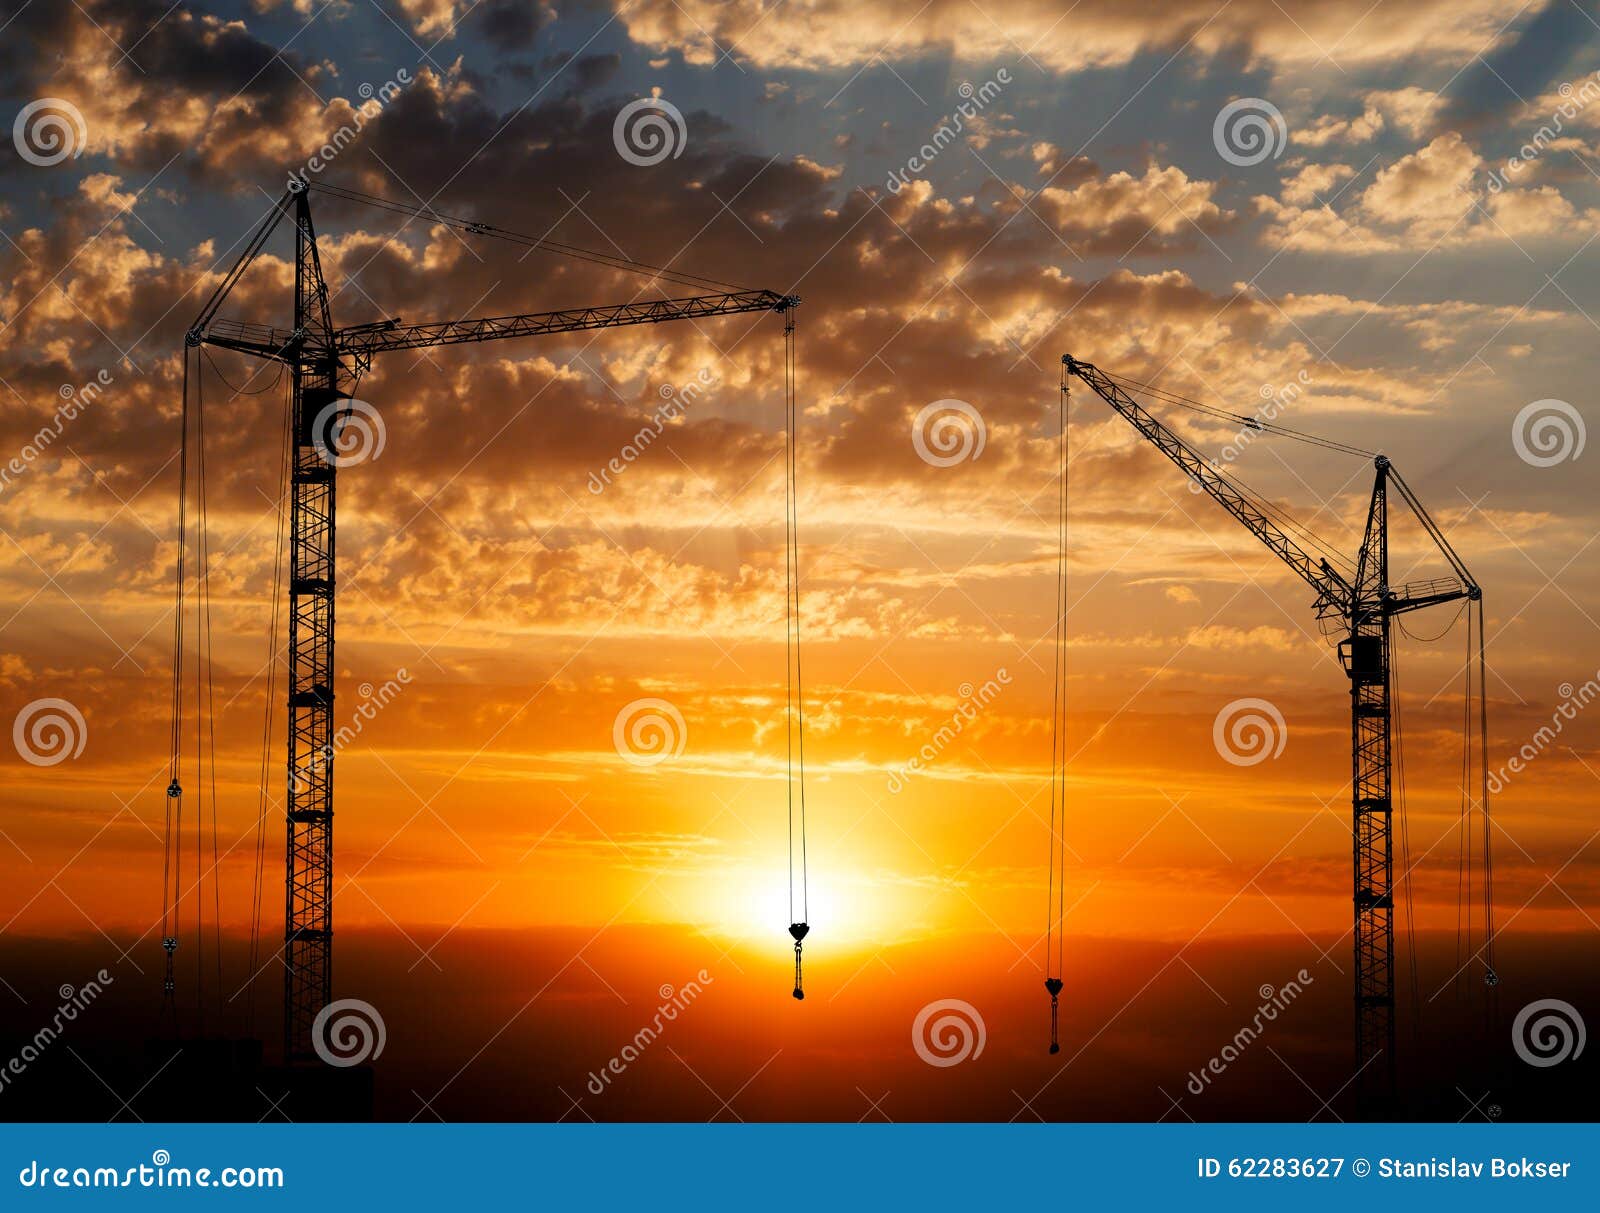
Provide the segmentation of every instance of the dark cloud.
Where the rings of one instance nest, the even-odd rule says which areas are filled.
[[[0,50],[0,93],[21,98],[56,95],[74,104],[87,120],[87,156],[92,161],[109,154],[120,170],[154,172],[178,161],[177,174],[236,184],[244,173],[265,171],[277,147],[292,147],[310,112],[321,112],[328,76],[323,65],[291,47],[276,47],[253,35],[245,24],[149,0],[93,0],[80,6],[34,4],[21,9]],[[0,173],[26,167],[7,139],[0,151]]]
[[[467,22],[475,31],[499,49],[512,51],[525,50],[533,44],[537,36],[554,18],[548,8],[534,0],[484,0],[473,12]]]
[[[1437,122],[1440,129],[1475,127],[1517,108],[1551,88],[1586,47],[1593,43],[1598,32],[1593,15],[1577,3],[1549,3],[1522,21],[1515,22],[1495,47],[1469,64],[1449,85]]]

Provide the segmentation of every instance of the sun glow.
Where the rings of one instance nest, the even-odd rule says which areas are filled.
[[[785,865],[742,865],[728,871],[722,879],[700,883],[678,908],[707,931],[742,941],[787,935],[787,925],[804,917],[812,929],[806,943],[846,944],[854,948],[897,942],[905,904],[894,886],[859,869],[813,864],[804,910],[797,887],[791,919],[788,871]]]

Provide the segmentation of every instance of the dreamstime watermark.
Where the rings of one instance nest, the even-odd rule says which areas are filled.
[[[322,147],[309,157],[303,169],[288,172],[288,186],[294,192],[308,187],[310,175],[318,174],[335,160],[356,139],[367,124],[412,81],[409,69],[398,68],[394,78],[375,88],[370,83],[362,82],[357,91],[362,100],[361,104],[353,107],[353,123],[342,124]]]
[[[354,397],[340,397],[330,401],[313,418],[311,438],[319,457],[330,466],[340,469],[379,459],[386,445],[386,427],[377,408],[368,402]]]
[[[314,1019],[311,1030],[313,1050],[325,1064],[338,1068],[349,1068],[380,1057],[386,1044],[386,1026],[377,1008],[360,999],[342,999],[325,1005]]]
[[[31,702],[23,707],[15,718],[12,733],[15,748],[24,761],[34,766],[49,767],[81,755],[87,743],[87,725],[81,711],[68,700],[57,698],[43,698]]]
[[[1218,712],[1213,725],[1213,741],[1218,754],[1229,763],[1239,766],[1253,766],[1281,755],[1287,743],[1287,726],[1281,711],[1268,700],[1257,698],[1241,698],[1228,703]]]
[[[931,466],[943,468],[979,458],[986,444],[986,426],[980,413],[974,406],[962,400],[947,398],[931,402],[918,412],[912,423],[912,444],[919,458]]]
[[[1511,1031],[1513,1047],[1519,1058],[1530,1066],[1548,1068],[1580,1057],[1586,1044],[1586,1025],[1577,1008],[1563,1000],[1551,998],[1530,1003],[1521,1009],[1514,1020]]]
[[[923,770],[926,764],[932,763],[978,716],[980,710],[992,703],[1012,680],[1007,670],[1001,666],[994,675],[976,688],[969,682],[962,683],[957,692],[961,702],[947,721],[940,725],[933,735],[908,762],[890,773],[887,786],[890,793],[897,794],[908,784],[911,776]]]
[[[18,1184],[25,1188],[69,1188],[73,1189],[132,1188],[188,1189],[199,1188],[284,1188],[285,1178],[282,1167],[174,1167],[169,1150],[156,1148],[149,1163],[123,1168],[100,1166],[56,1166],[34,1159],[18,1173]]]
[[[1586,444],[1586,425],[1579,411],[1568,402],[1552,398],[1530,402],[1517,413],[1512,425],[1512,444],[1517,455],[1527,464],[1541,468],[1578,459]]]
[[[16,116],[13,126],[13,141],[19,155],[30,164],[40,167],[48,167],[81,156],[87,142],[88,129],[82,114],[72,102],[56,97],[46,97],[29,102]]]
[[[1295,1002],[1314,979],[1303,967],[1292,979],[1276,989],[1267,983],[1257,990],[1261,1001],[1250,1023],[1238,1030],[1227,1044],[1198,1071],[1189,1072],[1186,1088],[1196,1096],[1203,1093],[1214,1077],[1219,1077],[1263,1032],[1266,1025],[1274,1021]]]
[[[1570,682],[1561,683],[1556,690],[1562,701],[1551,715],[1550,724],[1542,726],[1504,763],[1488,776],[1488,790],[1498,794],[1511,781],[1511,776],[1520,774],[1551,745],[1564,730],[1565,724],[1575,720],[1580,712],[1600,697],[1600,670],[1577,688]]]
[[[616,716],[613,727],[613,742],[617,753],[632,765],[648,767],[682,755],[687,745],[687,725],[681,713],[670,701],[658,698],[642,698],[633,701],[623,707]]]
[[[1241,167],[1252,166],[1281,156],[1288,142],[1287,124],[1280,110],[1270,102],[1262,98],[1248,97],[1232,101],[1219,111],[1213,123],[1213,140],[1216,151],[1228,163]]]
[[[599,472],[592,473],[587,484],[592,495],[599,495],[611,484],[613,476],[618,476],[642,456],[664,432],[668,423],[683,415],[687,408],[716,383],[710,368],[702,368],[691,381],[680,387],[665,383],[658,388],[658,394],[663,401],[650,418]]]
[[[939,1068],[948,1068],[981,1056],[986,1043],[986,1025],[978,1009],[964,1000],[949,998],[928,1003],[916,1014],[911,1027],[911,1040],[916,1055],[926,1064]]]
[[[103,968],[96,973],[95,977],[76,989],[71,984],[64,984],[58,989],[59,1004],[51,1021],[39,1029],[6,1064],[0,1071],[0,1093],[37,1060],[62,1033],[66,1024],[70,1024],[97,999],[114,980],[107,970]]]
[[[1524,167],[1542,156],[1567,128],[1567,123],[1600,97],[1600,70],[1585,78],[1577,88],[1570,82],[1563,82],[1557,90],[1563,101],[1558,105],[1548,121],[1543,125],[1507,159],[1503,167],[1491,170],[1485,187],[1490,194],[1496,194],[1513,183],[1511,179],[1521,173]]]
[[[410,685],[412,677],[406,667],[399,667],[391,678],[376,686],[370,682],[364,682],[357,688],[362,701],[356,708],[349,720],[335,731],[329,743],[312,753],[309,764],[295,771],[293,786],[296,791],[303,791],[311,782],[314,774],[325,770],[337,755],[361,736],[367,724],[398,697],[403,688]]]
[[[936,128],[929,140],[912,155],[901,170],[889,172],[885,186],[891,194],[896,194],[916,176],[924,172],[939,155],[962,135],[968,122],[994,101],[1012,80],[1009,70],[1001,67],[992,78],[977,86],[965,81],[958,86],[958,92],[964,100]]]
[[[1293,404],[1314,381],[1308,372],[1302,368],[1290,383],[1277,387],[1271,384],[1260,385],[1259,394],[1263,402],[1252,417],[1244,418],[1241,428],[1221,450],[1218,458],[1210,461],[1213,470],[1219,471],[1236,461],[1263,431],[1262,423],[1276,421],[1289,405]],[[1191,476],[1189,480],[1189,490],[1193,495],[1203,492],[1204,488],[1200,481]]]
[[[621,1076],[665,1030],[666,1025],[676,1020],[679,1014],[687,1010],[714,980],[707,970],[702,968],[693,979],[675,988],[670,984],[664,984],[657,990],[661,1001],[651,1022],[642,1026],[622,1049],[597,1071],[590,1071],[586,1088],[596,1096],[603,1094],[614,1077]]]
[[[40,428],[15,456],[0,470],[0,492],[4,491],[59,439],[70,422],[75,421],[82,411],[97,402],[106,389],[113,385],[114,379],[108,370],[103,369],[82,385],[62,384],[57,393],[60,403],[53,412],[50,422]]]
[[[624,106],[617,114],[613,124],[613,143],[619,155],[630,164],[641,167],[650,167],[681,155],[688,142],[685,118],[679,109],[656,92],[649,97],[638,99]]]

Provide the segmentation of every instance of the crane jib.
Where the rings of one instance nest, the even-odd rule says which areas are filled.
[[[1339,625],[1338,655],[1351,689],[1351,775],[1353,855],[1355,1070],[1358,1103],[1369,1117],[1386,1118],[1395,1095],[1395,886],[1391,823],[1396,807],[1403,809],[1403,768],[1397,761],[1391,622],[1402,613],[1461,600],[1476,608],[1477,648],[1473,651],[1474,611],[1465,610],[1468,640],[1466,753],[1472,754],[1473,671],[1476,666],[1478,715],[1476,764],[1482,782],[1477,801],[1483,825],[1483,943],[1473,958],[1482,963],[1490,1021],[1498,976],[1494,969],[1487,747],[1486,668],[1482,592],[1446,536],[1384,454],[1373,454],[1375,477],[1362,544],[1348,578],[1323,557],[1314,558],[1268,515],[1283,513],[1241,487],[1094,365],[1065,355],[1061,388],[1066,393],[1069,374],[1077,376],[1316,591],[1316,614]],[[1391,484],[1450,566],[1453,576],[1395,586],[1389,583],[1388,503]],[[1261,422],[1249,426],[1255,432],[1274,432],[1348,453],[1369,454],[1344,444]],[[1249,420],[1137,383],[1160,397],[1245,424]],[[1469,912],[1468,953],[1472,952]]]
[[[757,312],[788,312],[800,305],[800,297],[767,290],[722,293],[585,308],[405,325],[395,319],[334,330],[332,339],[303,331],[219,319],[192,333],[189,341],[294,364],[321,363],[387,352],[504,339]]]

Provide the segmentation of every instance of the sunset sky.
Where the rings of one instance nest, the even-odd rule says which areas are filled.
[[[1600,494],[1584,444],[1600,322],[1600,17],[1574,0],[916,2],[627,0],[532,4],[501,0],[0,0],[0,168],[0,467],[0,723],[56,698],[82,715],[82,752],[42,766],[6,744],[0,851],[0,952],[68,936],[157,1004],[184,333],[252,230],[316,153],[314,180],[712,279],[799,295],[799,513],[811,890],[807,1011],[892,1018],[945,997],[1025,1005],[1043,1033],[1058,391],[1063,353],[1242,415],[1283,400],[1278,422],[1390,455],[1485,589],[1492,768],[1498,768],[1600,670]],[[527,942],[547,977],[625,1007],[704,962],[744,956],[787,1004],[782,320],[746,316],[382,355],[358,390],[383,420],[382,455],[340,472],[336,728],[397,681],[337,760],[336,947],[335,993],[384,1003],[348,978],[391,956],[383,997],[427,999],[455,954],[481,986],[496,938]],[[1162,972],[1161,1006],[1211,999],[1190,945],[1226,947],[1244,992],[1311,970],[1344,1056],[1351,919],[1348,686],[1301,582],[1077,381],[1072,384],[1068,583],[1067,1006],[1094,1002],[1072,971]],[[196,903],[232,937],[249,928],[268,671],[284,395],[273,369],[218,350],[204,368],[220,880],[186,899],[181,998],[189,998]],[[336,324],[488,316],[685,294],[612,270],[313,195]],[[1556,936],[1591,955],[1600,907],[1600,719],[1581,710],[1494,799],[1497,916],[1507,942]],[[1452,607],[1410,616],[1398,644],[1416,927],[1441,939],[1423,994],[1451,982],[1458,899],[1465,624]],[[1371,460],[1260,438],[1229,469],[1344,553],[1354,555],[1372,482]],[[285,224],[221,313],[289,328],[294,250]],[[1219,713],[1240,699],[1266,700],[1283,718],[1281,754],[1238,766],[1212,740]],[[269,957],[281,939],[283,704],[270,732],[263,927]],[[683,116],[673,156],[643,165],[621,152],[618,111],[652,95]],[[643,766],[618,749],[618,723],[641,698],[672,705],[680,751]],[[954,399],[983,443],[955,461],[919,455],[918,414]],[[42,97],[71,104],[70,156],[24,155],[23,108]],[[1505,1007],[1565,994],[1558,946],[1506,975]],[[1412,519],[1395,509],[1396,581],[1448,571]],[[1268,117],[1266,155],[1228,143],[1218,115],[1241,98]],[[896,776],[987,682],[1000,688],[921,771]],[[649,448],[597,478],[672,395],[688,401]],[[445,1076],[495,1031],[495,1016],[436,1043]],[[1213,454],[1237,429],[1150,406]],[[608,944],[660,934],[710,943],[682,960]],[[1215,1051],[1213,1033],[1173,1049],[1175,1083]],[[89,402],[34,456],[35,437],[94,382]],[[192,610],[183,761],[194,781]],[[562,1082],[603,1063],[632,1010]],[[985,98],[948,142],[935,135],[971,97]],[[848,1050],[848,1033],[828,1019],[820,1056]],[[82,976],[27,967],[40,992]],[[506,1038],[539,1044],[538,1007]],[[256,996],[275,1008],[281,977],[267,968]],[[949,947],[954,969],[908,967]],[[1080,1015],[1071,1055],[1102,1023]],[[248,979],[230,953],[229,994]]]

